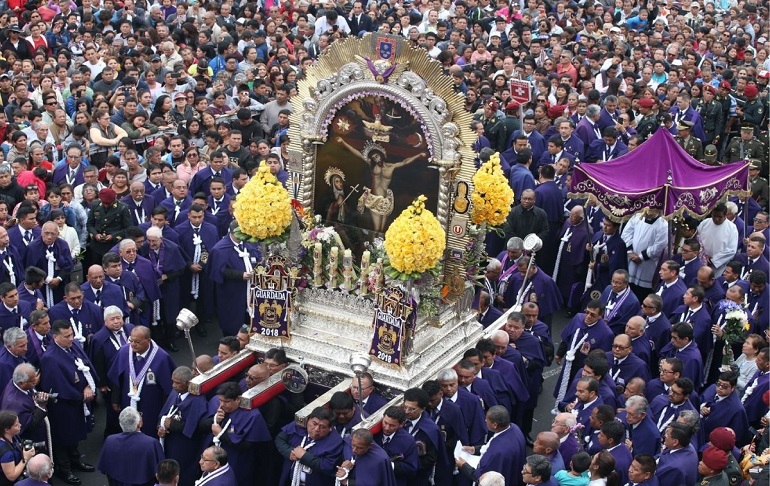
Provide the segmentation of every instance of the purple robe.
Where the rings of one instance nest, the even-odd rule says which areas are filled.
[[[179,313],[181,306],[180,297],[180,278],[183,274],[186,267],[186,263],[183,257],[178,245],[170,241],[164,239],[157,254],[146,245],[139,251],[151,262],[157,274],[168,277],[160,285],[160,290],[162,297],[160,304],[161,306],[161,317],[167,325],[174,323]]]
[[[62,238],[57,238],[52,246],[55,259],[54,271],[53,276],[63,278],[63,281],[56,288],[52,288],[54,302],[58,302],[64,297],[64,286],[68,281],[69,275],[73,268],[73,262],[69,245]],[[31,266],[35,266],[47,273],[48,267],[48,261],[46,257],[48,246],[43,242],[41,238],[37,238],[28,245],[24,261],[25,268]],[[46,290],[42,291],[46,296]],[[46,283],[45,290],[48,286]]]
[[[661,434],[656,425],[648,414],[642,421],[633,426],[628,426],[628,434],[629,438],[632,442],[633,453],[635,456],[642,453],[654,456],[660,452],[661,446]]]
[[[227,237],[219,241],[210,251],[209,262],[206,267],[210,279],[216,284],[215,289],[218,321],[224,335],[235,335],[242,324],[246,323],[247,302],[246,295],[248,282],[243,279],[243,274],[246,270],[243,260],[236,251],[236,247],[231,238]],[[254,246],[245,243],[244,248],[249,254],[250,262],[253,268],[260,261],[259,252]]]
[[[487,444],[488,448],[482,456],[475,474],[476,479],[486,472],[491,471],[499,472],[506,478],[505,486],[515,486],[521,484],[521,471],[525,462],[526,452],[526,445],[524,436],[516,424],[511,423],[508,429],[493,437]]]
[[[666,485],[695,485],[698,475],[697,470],[699,461],[697,453],[693,447],[689,446],[675,450],[665,450],[658,458],[658,464],[656,469],[655,476],[658,480],[659,484]]]
[[[351,477],[355,479],[355,486],[397,486],[396,480],[391,461],[387,452],[378,445],[374,441],[366,454],[356,457],[355,467],[350,472]],[[343,456],[345,460],[350,460],[353,456],[349,441],[345,439]]]
[[[620,387],[624,387],[628,384],[630,380],[636,377],[640,377],[647,383],[650,379],[650,372],[648,364],[633,353],[628,354],[616,367],[614,364],[614,357],[612,352],[606,353],[610,369],[609,374],[613,380],[618,386],[618,392],[620,392]]]
[[[667,394],[656,396],[650,403],[648,414],[654,422],[662,438],[662,435],[669,424],[677,419],[678,415],[685,410],[690,410],[697,411],[689,399],[677,405],[672,404]]]
[[[234,219],[229,210],[230,204],[230,195],[224,194],[221,201],[214,200],[213,196],[208,196],[208,206],[206,211],[206,215],[210,215],[214,217],[215,222],[220,238],[226,236],[228,232],[230,223]]]
[[[147,419],[143,421],[142,432],[151,437],[157,437],[157,419],[168,395],[171,391],[171,375],[176,366],[173,359],[153,342],[147,351],[146,360],[156,348],[157,353],[150,364],[147,374],[144,376],[140,399],[136,407]],[[131,383],[129,365],[131,346],[123,346],[118,352],[108,371],[108,377],[112,390],[112,403],[116,403],[122,408],[130,406],[131,400],[128,394],[131,390]],[[144,364],[135,362],[135,372],[139,374]],[[154,376],[151,380],[150,371]]]
[[[102,446],[97,469],[108,477],[112,486],[122,486],[143,485],[150,486],[154,484],[158,463],[166,458],[160,442],[140,432],[122,433],[108,436]],[[125,457],[130,460],[120,460]]]
[[[569,464],[574,454],[582,450],[582,448],[575,434],[576,433],[568,433],[567,437],[561,443],[558,450],[561,454],[565,464]]]
[[[10,352],[6,346],[2,346],[0,350],[0,386],[4,386],[8,383],[12,382],[11,378],[14,370],[18,365],[27,362],[25,356],[16,356],[10,353]]]
[[[122,288],[118,285],[113,283],[107,277],[103,283],[99,297],[97,304],[96,293],[89,282],[84,282],[80,287],[83,292],[84,299],[96,305],[103,310],[110,306],[116,306],[123,312],[124,316],[128,316],[129,312],[123,292]]]
[[[76,358],[82,360],[84,365],[90,368],[90,374],[97,383],[99,378],[95,372],[94,367],[84,352],[77,344],[73,344],[67,351],[53,342],[47,349],[41,360],[41,375],[39,388],[43,390],[52,391],[60,394],[56,403],[49,403],[47,407],[51,425],[53,442],[63,446],[76,446],[80,440],[86,440],[88,429],[87,418],[84,411],[83,391],[89,384],[83,371],[79,370],[75,362]]]
[[[410,432],[417,444],[418,450],[421,448],[420,443],[423,443],[426,451],[430,451],[435,450],[437,458],[435,464],[429,467],[426,461],[421,460],[420,468],[415,477],[410,483],[416,486],[426,486],[430,484],[429,479],[435,469],[441,477],[447,470],[451,468],[450,457],[446,448],[446,444],[439,428],[427,412],[423,412]],[[473,380],[475,384],[479,380]]]
[[[39,289],[32,291],[26,288],[25,284],[22,281],[17,288],[19,293],[19,297],[20,301],[28,302],[33,310],[34,310],[38,302],[44,302],[44,297],[42,293]]]
[[[179,246],[185,260],[188,270],[185,277],[181,283],[181,290],[183,298],[183,303],[187,303],[191,300],[192,280],[193,274],[189,272],[189,267],[192,263],[195,252],[195,246],[193,242],[196,233],[188,220],[178,225],[176,229],[179,235]],[[213,318],[215,311],[214,300],[214,286],[206,269],[207,263],[201,263],[204,267],[203,271],[199,272],[198,306],[202,307],[197,314]],[[202,243],[201,248],[201,253],[205,252],[209,253],[220,239],[216,227],[212,224],[204,221],[199,228],[199,235]]]
[[[38,407],[29,393],[18,388],[13,382],[9,382],[5,387],[0,404],[1,410],[9,410],[15,412],[18,416],[19,421],[21,425],[21,438],[36,441],[41,441],[46,440],[47,433],[43,418],[47,413]]]
[[[171,225],[166,224],[161,228],[162,234],[163,239],[174,243],[178,243],[179,236],[175,229],[170,226]],[[152,226],[150,222],[145,222],[137,226],[146,234],[147,229]],[[186,216],[184,221],[187,221]]]
[[[456,401],[453,401],[461,410],[464,422],[467,427],[468,443],[463,443],[463,445],[483,445],[487,432],[485,418],[485,413],[480,399],[475,395],[471,393],[463,387],[458,387],[456,394]],[[446,399],[452,401],[450,397]]]
[[[680,349],[675,348],[670,342],[661,350],[659,357],[661,358],[676,357],[682,360],[684,367],[682,376],[691,379],[697,390],[702,382],[703,376],[703,363],[701,353],[696,343],[693,340],[687,347]]]
[[[310,472],[306,472],[305,486],[335,486],[336,466],[342,462],[343,442],[339,435],[332,431],[324,438],[313,443],[313,446],[308,448],[306,453],[300,461],[302,465],[310,468]],[[292,422],[282,428],[276,439],[276,446],[279,452],[285,459],[283,465],[280,483],[282,485],[288,484],[292,475],[293,462],[288,460],[289,454],[294,447],[301,446],[304,439],[307,446],[307,431]]]
[[[30,313],[34,310],[34,307],[27,302],[20,299],[14,312],[13,310],[9,310],[4,304],[0,304],[0,333],[3,333],[7,330],[13,327],[22,328],[26,328],[29,326],[28,321]]]
[[[556,354],[564,357],[574,342],[575,346],[587,335],[587,337],[584,342],[590,343],[590,349],[601,349],[606,352],[610,350],[615,336],[606,324],[603,319],[599,319],[595,324],[589,327],[585,323],[585,313],[577,313],[561,333],[562,344]],[[578,348],[575,353],[575,357],[570,370],[570,376],[564,376],[564,365],[566,365],[566,359],[562,364],[556,386],[554,390],[554,397],[557,397],[563,379],[571,381],[577,372],[582,369],[585,361],[585,356]]]
[[[663,302],[662,311],[667,317],[671,318],[674,312],[683,302],[682,298],[688,287],[680,277],[675,282],[668,284],[662,281],[656,292],[661,298]]]
[[[221,438],[221,445],[228,454],[228,462],[231,466],[238,482],[232,484],[259,485],[263,484],[264,476],[263,472],[268,466],[265,455],[257,453],[258,449],[273,442],[264,419],[258,409],[248,410],[238,408],[233,412],[225,415],[221,425],[229,424]],[[212,443],[212,438],[210,434],[205,441],[207,445]]]
[[[627,292],[614,293],[610,284],[602,292],[600,299],[605,306],[604,320],[615,335],[624,333],[626,324],[630,318],[638,314],[640,304],[635,294],[628,288]]]
[[[127,345],[127,340],[134,326],[130,324],[126,324],[122,327],[125,334],[125,342],[121,344],[121,339],[105,326],[93,335],[89,348],[89,356],[100,378],[96,385],[100,388],[109,385],[108,372],[114,362],[121,347]],[[120,431],[118,420],[119,412],[116,412],[111,406],[106,408],[106,433],[112,433]]]
[[[100,330],[104,326],[103,311],[98,306],[84,299],[76,316],[66,301],[62,301],[51,308],[48,313],[51,323],[58,319],[69,321],[73,323],[73,332],[75,323],[78,322],[82,325],[82,330],[83,336],[87,338]]]
[[[208,195],[210,193],[209,189],[212,177],[213,177],[213,170],[209,167],[205,167],[196,173],[193,177],[190,183],[190,194],[197,194],[198,192],[202,192]],[[219,171],[219,175],[224,181],[226,187],[232,183],[232,169],[225,167]]]
[[[230,464],[228,464],[211,473],[207,473],[206,475],[202,476],[200,486],[231,486],[239,484],[235,474]]]
[[[41,339],[31,326],[26,331],[28,342],[28,352],[26,357],[29,362],[35,366],[38,367],[45,349],[53,343],[53,338],[50,332]]]
[[[392,460],[397,486],[407,486],[407,482],[416,475],[419,467],[419,461],[416,443],[413,437],[401,427],[390,437],[388,443],[384,444],[384,437],[381,432],[375,435],[374,439],[377,445],[381,446]]]
[[[149,325],[153,319],[152,302],[161,298],[160,289],[157,282],[161,275],[157,275],[155,269],[150,261],[138,254],[134,262],[130,263],[123,259],[122,260],[123,273],[133,273],[138,279],[143,289],[149,305],[147,311],[141,314],[141,322],[133,322],[137,324]]]
[[[441,406],[439,410],[431,409],[430,412],[431,417],[439,428],[441,434],[445,441],[448,455],[452,456],[455,446],[458,441],[466,446],[471,444],[468,437],[468,429],[465,422],[461,408],[457,404],[446,398],[442,398]]]
[[[716,427],[728,427],[734,430],[736,435],[736,444],[739,448],[745,445],[751,440],[751,435],[748,430],[749,426],[747,415],[737,391],[733,391],[729,396],[717,401],[716,389],[715,385],[710,385],[701,395],[702,406],[706,406],[710,408],[710,413],[701,419],[701,426],[699,432],[700,443],[706,443],[710,434]]]
[[[137,204],[130,194],[120,199],[120,202],[124,203],[128,209],[132,219],[133,225],[137,226],[150,221],[152,211],[156,205],[155,201],[152,196],[147,195]]]
[[[747,383],[742,399],[744,408],[750,425],[759,428],[759,423],[761,418],[767,411],[767,407],[764,403],[762,398],[766,392],[770,389],[770,372],[762,372],[758,369]]]
[[[171,197],[161,201],[158,205],[165,207],[169,212],[168,218],[169,224],[173,227],[187,219],[183,220],[179,217],[182,210],[187,210],[192,204],[192,200],[190,196],[187,196],[178,207],[172,195]],[[176,212],[179,207],[179,213]]]
[[[0,283],[9,282],[11,281],[11,273],[9,272],[8,265],[12,268],[13,272],[12,274],[15,279],[15,285],[21,285],[24,279],[24,268],[20,255],[14,247],[9,245],[0,255]]]
[[[560,259],[557,247],[557,259],[559,263],[558,271],[556,282],[561,293],[563,301],[568,302],[574,283],[582,284],[585,280],[587,265],[587,258],[586,245],[590,240],[590,236],[584,223],[573,225],[567,220],[558,235],[559,240],[567,238],[563,245],[559,242],[561,249],[561,257]]]
[[[524,296],[522,303],[532,302],[537,304],[539,308],[539,316],[541,320],[546,319],[558,310],[563,305],[563,300],[556,284],[542,269],[538,269],[531,280],[527,280],[527,290]],[[506,291],[505,299],[506,305],[513,305],[515,301],[523,282],[523,276],[517,272],[512,275]]]
[[[7,230],[10,242],[10,247],[16,250],[22,264],[24,264],[28,247],[28,243],[24,239],[20,225],[16,225]],[[41,236],[41,228],[36,226],[32,229],[33,241]],[[23,270],[25,267],[22,267],[22,272]]]
[[[628,471],[633,459],[631,453],[624,443],[622,443],[607,451],[615,458],[615,469],[620,478],[620,484],[624,485],[629,482],[628,475]]]
[[[178,392],[172,390],[160,412],[159,421],[163,416],[168,415],[171,408],[175,408],[172,418],[172,424],[164,439],[164,446],[166,458],[173,459],[179,463],[181,468],[179,486],[192,486],[196,478],[200,475],[200,471],[197,459],[200,452],[200,444],[204,435],[198,429],[198,424],[207,414],[205,396],[188,394],[184,400],[178,401],[180,396]]]
[[[130,311],[127,321],[138,324],[142,322],[142,313],[146,308],[148,301],[144,288],[136,274],[129,272],[122,272],[118,279],[106,278],[104,282],[109,282],[119,286],[127,307],[127,303],[130,302],[134,304],[134,309]]]

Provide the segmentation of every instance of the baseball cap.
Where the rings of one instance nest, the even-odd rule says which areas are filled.
[[[151,56],[150,60],[151,62],[160,61],[161,59],[161,58],[158,54]]]

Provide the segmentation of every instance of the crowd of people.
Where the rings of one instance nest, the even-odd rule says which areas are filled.
[[[100,471],[114,484],[234,485],[501,485],[598,486],[737,483],[736,470],[750,482],[767,483],[770,360],[768,347],[768,85],[770,65],[767,5],[754,0],[610,1],[495,0],[190,2],[118,0],[9,0],[0,6],[0,273],[0,321],[4,345],[0,353],[1,484],[45,484],[54,474],[69,485],[82,483],[76,472]],[[192,376],[236,355],[248,342],[246,292],[260,252],[233,234],[232,202],[262,164],[287,185],[288,136],[296,83],[331,45],[368,32],[400,35],[440,63],[466,101],[462,108],[473,114],[479,160],[497,151],[516,198],[502,238],[487,238],[489,261],[478,298],[479,322],[488,327],[513,306],[502,327],[464,352],[459,364],[405,393],[402,406],[386,408],[379,433],[352,429],[363,418],[388,404],[368,374],[309,414],[304,427],[294,423],[294,413],[304,405],[301,395],[283,393],[252,409],[240,408],[240,396],[288,364],[282,349],[270,350],[263,361],[206,396],[187,392]],[[574,201],[566,197],[574,164],[607,162],[637,149],[657,130],[669,130],[687,154],[710,165],[749,160],[751,193],[716,205],[707,219],[680,218],[673,235],[658,211],[647,210],[622,225],[605,216],[594,200]],[[197,333],[216,321],[224,333],[215,357],[200,355],[193,366],[177,366],[169,353],[177,352],[175,320],[181,308],[192,308],[201,320]],[[553,405],[542,395],[543,369],[554,361],[560,366],[550,430],[532,431],[535,409]],[[84,463],[78,444],[99,431],[105,438],[98,465]],[[733,310],[742,309],[749,323],[739,339],[725,330]],[[106,429],[94,432],[94,404],[99,396],[106,406]],[[551,334],[553,316],[565,310],[571,319],[559,338]],[[535,256],[524,251],[523,239],[534,232],[544,243]],[[529,83],[528,102],[510,89],[512,79]]]

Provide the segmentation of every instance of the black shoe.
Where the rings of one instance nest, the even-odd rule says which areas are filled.
[[[61,473],[57,471],[56,476],[68,484],[77,486],[82,484],[82,481],[76,476],[70,472]]]
[[[169,351],[174,352],[178,352],[179,350],[177,346],[172,342],[170,342],[167,347]]]
[[[82,462],[72,462],[71,465],[73,468],[83,472],[94,472],[96,468],[92,465],[85,463],[81,461]]]

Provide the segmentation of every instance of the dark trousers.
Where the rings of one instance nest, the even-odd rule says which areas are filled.
[[[54,453],[55,471],[60,475],[67,475],[72,472],[72,468],[71,464],[74,462],[76,463],[81,461],[81,454],[77,445],[71,446],[57,445],[56,441],[54,441],[53,448]]]

